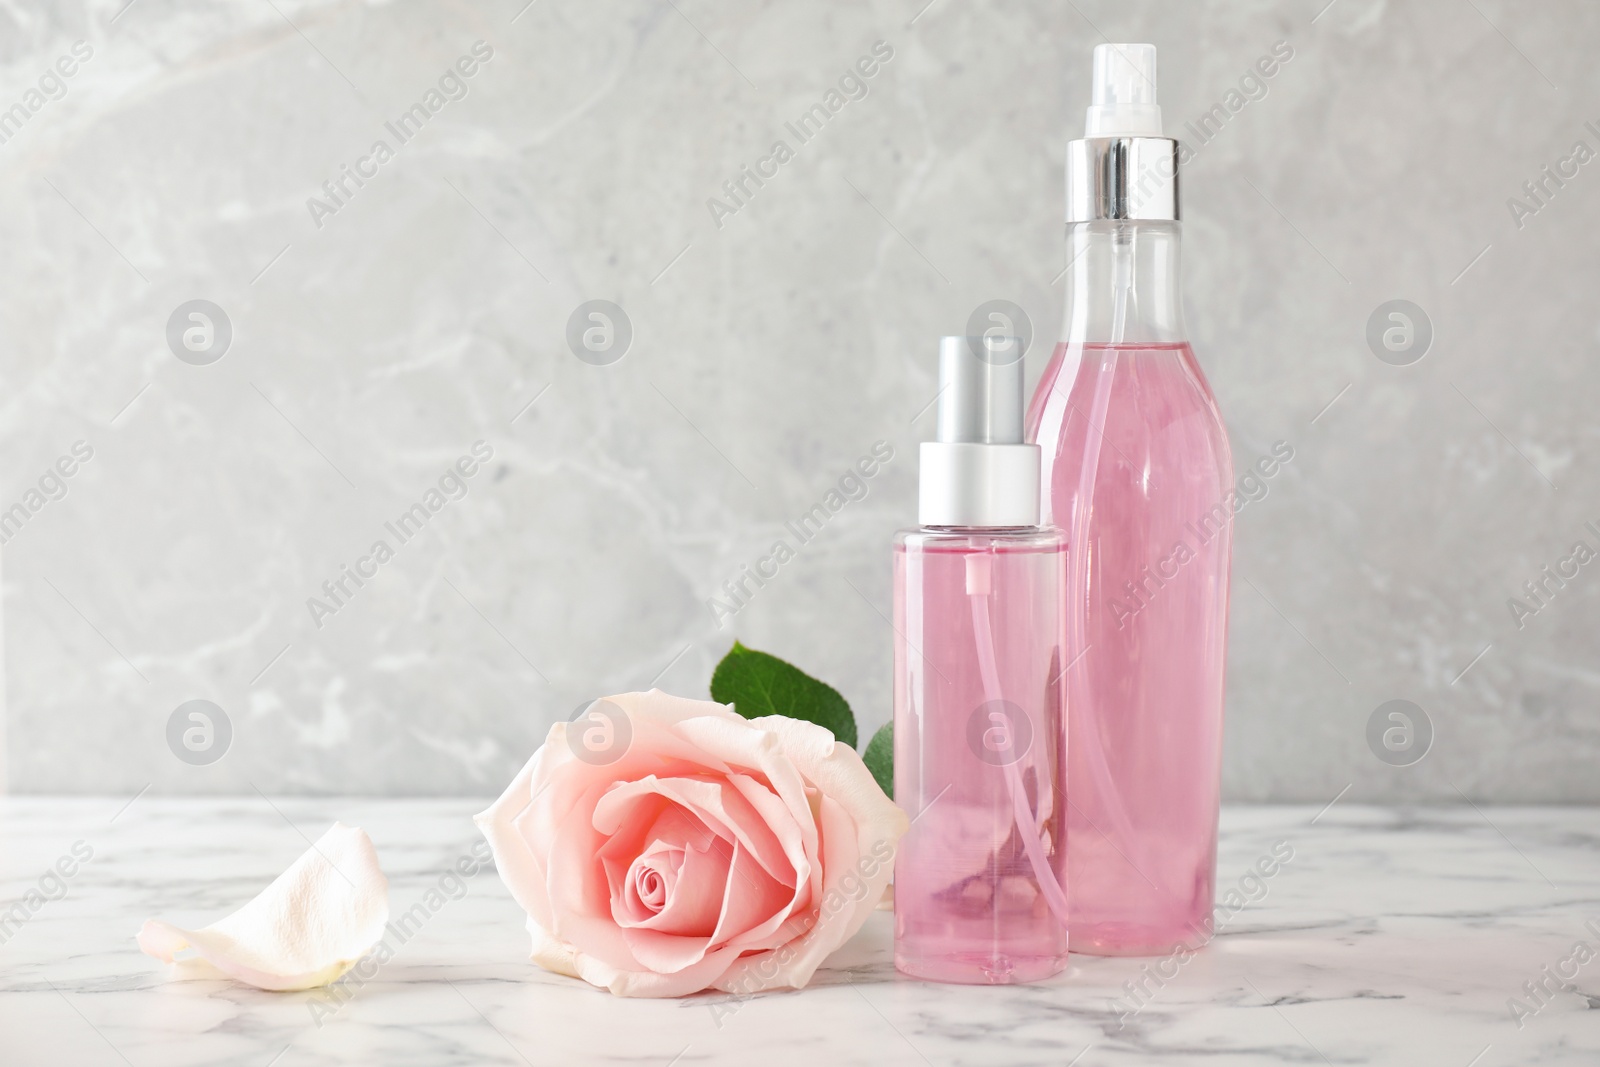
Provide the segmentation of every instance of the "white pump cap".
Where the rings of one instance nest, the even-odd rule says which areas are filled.
[[[941,339],[936,441],[921,444],[919,522],[922,526],[995,528],[1036,526],[1039,522],[1041,449],[1023,442],[1023,403],[1024,383],[1022,341],[1016,338],[947,336]]]
[[[1155,46],[1150,44],[1109,43],[1096,46],[1093,55],[1093,79],[1091,105],[1087,108],[1085,137],[1090,138],[1119,137],[1162,137],[1161,111],[1157,101],[1157,59]]]

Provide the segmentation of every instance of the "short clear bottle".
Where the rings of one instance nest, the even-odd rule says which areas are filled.
[[[895,958],[897,969],[915,977],[948,982],[995,984],[1035,981],[1060,972],[1067,963],[1065,742],[1063,688],[1067,546],[1060,530],[1039,526],[1039,449],[1022,443],[1022,360],[1018,342],[948,337],[941,341],[938,440],[922,445],[920,528],[902,531],[894,539],[895,799],[913,819],[898,849],[895,873]]]

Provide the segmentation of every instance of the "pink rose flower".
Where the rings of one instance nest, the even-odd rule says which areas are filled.
[[[655,690],[598,700],[574,723],[559,722],[503,795],[475,820],[491,844],[500,875],[527,914],[534,962],[551,971],[577,977],[622,996],[667,997],[713,988],[741,994],[805,985],[821,962],[859,929],[881,897],[891,873],[895,844],[908,827],[906,815],[884,795],[857,754],[820,726],[782,716],[744,719],[727,705],[679,698]]]

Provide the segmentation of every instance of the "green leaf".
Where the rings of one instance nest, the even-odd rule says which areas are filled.
[[[893,724],[892,720],[879,729],[869,742],[863,755],[863,761],[885,794],[892,800],[894,795],[893,770],[894,751],[893,736]]]
[[[719,703],[733,704],[738,713],[747,718],[778,714],[813,723],[830,730],[838,741],[854,748],[857,742],[855,718],[848,704],[836,690],[775,656],[747,648],[736,641],[715,669],[710,686],[712,698]]]

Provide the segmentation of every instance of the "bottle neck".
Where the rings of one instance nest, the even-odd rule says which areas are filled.
[[[1180,224],[1175,221],[1145,220],[1100,220],[1067,224],[1066,309],[1061,341],[1068,343],[1174,343],[1186,340],[1180,300]]]

